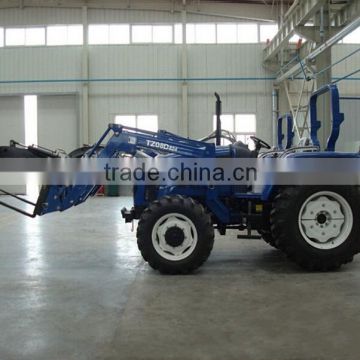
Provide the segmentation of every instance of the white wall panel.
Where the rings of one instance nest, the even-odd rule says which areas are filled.
[[[9,145],[9,140],[15,140],[21,143],[25,143],[25,136],[24,113],[24,101],[23,97],[19,96],[0,96],[0,146]],[[23,194],[25,193],[25,186],[18,186],[11,185],[7,186],[1,186],[1,188],[12,193]]]
[[[13,139],[24,144],[25,138],[24,113],[24,101],[23,97],[19,96],[0,96],[0,145],[9,145],[9,141]]]
[[[215,111],[215,104],[214,91],[218,92],[222,96],[223,106],[223,113],[255,113],[257,117],[257,131],[259,136],[270,142],[272,141],[271,124],[271,96],[272,82],[267,80],[225,81],[208,81],[189,83],[189,93],[190,133],[197,137],[201,137],[212,131],[212,118]],[[220,78],[238,78],[245,77],[264,78],[271,77],[271,74],[265,71],[260,62],[262,45],[195,45],[189,46],[189,77]]]
[[[89,23],[153,23],[167,23],[180,22],[181,16],[179,12],[174,13],[162,11],[145,11],[125,10],[97,9],[89,9],[88,13]]]
[[[157,114],[159,118],[159,127],[178,132],[177,123],[180,113],[180,86],[177,82],[135,81],[115,82],[94,83],[90,84],[90,137],[93,142],[113,119],[116,114]],[[91,76],[95,78],[132,79],[167,78],[178,78],[179,47],[167,45],[152,45],[136,46],[96,46],[90,47],[90,61],[89,65]]]
[[[91,82],[89,88],[89,118],[90,140],[94,142],[116,114],[134,113],[139,114],[157,114],[159,118],[159,127],[178,133],[178,126],[181,115],[181,81],[115,81],[111,82]],[[0,84],[0,94],[54,94],[81,93],[81,83],[66,80],[81,79],[82,48],[78,46],[55,47],[0,48],[0,81],[21,81],[17,84]],[[206,80],[188,83],[189,103],[189,127],[191,136],[197,138],[203,136],[212,130],[212,116],[214,112],[214,90],[222,95],[224,113],[257,113],[257,134],[271,143],[272,131],[271,96],[272,82],[264,80],[230,81],[217,81]],[[97,46],[89,46],[89,77],[98,79],[181,78],[181,45],[171,45],[148,44],[149,45]],[[263,78],[273,76],[262,68],[262,54],[263,44],[243,44],[239,45],[188,45],[188,77],[216,78],[221,77],[246,77]],[[20,26],[53,23],[79,23],[81,19],[81,9],[68,9],[26,8],[21,10],[17,9],[0,10],[0,26]],[[136,23],[179,22],[179,13],[147,11],[95,10],[89,9],[89,23],[114,23],[119,22]],[[334,68],[334,76],[341,76],[355,69],[360,60],[360,53]],[[356,95],[360,93],[358,81],[345,81],[338,86],[344,95]],[[333,61],[355,49],[357,45],[337,45],[333,51]],[[188,21],[215,21],[215,17],[189,15]],[[25,82],[37,79],[41,82]],[[62,82],[52,82],[57,79],[66,81]]]
[[[358,69],[359,69],[360,59],[360,52],[358,52],[337,65],[333,67],[333,76],[338,77],[342,77]],[[340,44],[332,48],[332,62],[335,62],[353,52],[359,48],[358,44]],[[360,95],[360,81],[348,80],[339,83],[339,89],[342,94],[346,94],[348,95],[352,94],[356,95]],[[352,76],[355,77],[360,78],[360,72]]]
[[[79,118],[78,101],[76,95],[43,95],[38,97],[38,143],[42,146],[52,149],[63,148],[66,152],[70,152],[79,146],[78,142],[79,122]]]
[[[10,27],[39,25],[54,24],[79,24],[83,21],[81,15],[82,13],[80,8],[76,9],[64,8],[53,8],[41,7],[31,8],[27,7],[22,9],[17,8],[1,9],[0,14],[0,22],[1,26],[6,26]]]
[[[345,120],[341,127],[340,137],[337,142],[337,149],[344,151],[357,151],[359,146],[360,134],[360,130],[358,118],[358,114],[360,113],[360,101],[358,100],[340,101],[340,109],[345,115]],[[360,51],[342,61],[341,60],[360,48],[358,44],[339,44],[332,47],[332,62],[334,65],[332,68],[332,74],[333,80],[346,76],[359,68],[360,58]],[[351,76],[353,79],[344,80],[337,83],[338,88],[341,96],[347,96],[360,97],[360,72]],[[283,91],[283,96],[280,100],[282,114],[288,110],[288,102]],[[290,91],[293,92],[300,91],[301,81],[290,82]],[[322,98],[320,97],[318,101],[320,106],[321,104]],[[337,64],[334,64],[339,61],[341,61]]]
[[[360,96],[358,100],[341,100],[340,106],[343,113],[344,113],[345,119],[341,127],[340,135],[336,146],[337,150],[344,151],[359,151],[360,145],[360,124],[359,120],[360,108]]]
[[[360,125],[359,121],[360,107],[360,99],[358,100],[341,100],[340,105],[340,110],[344,113],[345,119],[341,127],[340,135],[337,144],[337,149],[343,151],[358,151],[360,143]],[[342,77],[358,69],[360,61],[360,51],[355,54],[334,67],[333,70],[333,77]],[[338,83],[340,96],[360,97],[360,80],[347,80]],[[335,62],[351,53],[359,48],[359,45],[340,44],[332,48],[332,62]],[[358,73],[351,76],[360,79],[360,74]]]
[[[21,81],[21,83],[16,84],[1,84],[0,89],[0,94],[7,94],[12,93],[19,94],[59,92],[76,92],[79,88],[80,84],[75,82],[65,82],[68,80],[81,78],[81,47],[77,46],[71,46],[67,47],[61,46],[59,47],[34,47],[4,48],[0,49],[0,77],[1,81]],[[51,82],[54,80],[62,80],[62,82]],[[45,82],[40,81],[45,80]]]

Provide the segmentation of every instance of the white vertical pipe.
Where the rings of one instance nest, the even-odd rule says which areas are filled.
[[[82,83],[81,100],[81,118],[79,139],[80,143],[79,145],[88,144],[90,139],[89,138],[89,84],[87,80]],[[89,78],[88,39],[88,11],[87,6],[82,6],[82,11],[83,37],[84,35],[82,50],[82,78],[87,79]]]
[[[186,9],[186,0],[183,0],[183,8],[181,13],[182,17],[182,42],[181,65],[181,69],[182,79],[186,79],[188,76],[188,61],[187,54],[186,31],[187,16]],[[182,109],[181,120],[179,124],[179,133],[184,136],[189,136],[188,107],[188,84],[186,80],[182,81]]]
[[[272,137],[273,137],[272,141],[273,145],[276,145],[277,139],[277,120],[279,116],[279,91],[277,88],[273,88],[272,93]]]

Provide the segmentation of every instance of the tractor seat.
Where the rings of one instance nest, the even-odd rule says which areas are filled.
[[[234,154],[234,158],[255,158],[257,157],[257,153],[258,152],[249,150],[248,146],[242,142],[240,141],[238,141],[230,145],[232,149]]]

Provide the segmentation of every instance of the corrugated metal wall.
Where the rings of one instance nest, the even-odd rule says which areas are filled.
[[[157,114],[159,118],[159,126],[170,131],[178,131],[177,125],[180,112],[181,91],[179,83],[173,82],[110,82],[108,83],[91,83],[89,90],[90,96],[89,103],[90,133],[93,140],[103,131],[108,123],[112,121],[116,114]],[[130,46],[89,46],[89,68],[90,76],[95,78],[179,78],[180,58],[179,47],[172,45],[132,45]]]
[[[37,7],[31,8],[28,7],[23,9],[15,8],[5,9],[1,9],[0,14],[0,22],[1,26],[6,26],[11,27],[31,25],[43,25],[50,24],[54,25],[59,24],[79,24],[83,21],[81,16],[82,12],[82,9],[56,8]]]
[[[360,81],[354,80],[339,82],[339,85],[340,96],[359,97],[359,100],[341,100],[340,105],[340,109],[344,114],[345,120],[341,127],[341,131],[337,145],[337,149],[341,151],[359,151],[360,139]],[[357,52],[356,54],[345,60],[333,68],[333,77],[341,77],[354,71],[359,68],[360,60],[360,52]],[[339,44],[333,48],[333,57],[332,61],[334,62],[340,59],[358,49],[360,45]],[[353,76],[358,76],[358,74]]]
[[[177,133],[181,115],[181,82],[96,82],[89,85],[89,122],[90,140],[95,141],[115,114],[159,114],[160,127]],[[189,82],[189,133],[191,137],[197,138],[205,135],[212,130],[212,116],[214,112],[214,90],[223,96],[223,113],[251,112],[257,115],[257,135],[272,143],[271,81],[260,81],[209,81]],[[181,45],[99,45],[89,47],[89,78],[181,78]],[[0,80],[19,80],[80,79],[82,75],[82,46],[0,48]],[[268,77],[272,75],[262,68],[262,51],[264,44],[246,44],[242,45],[187,45],[189,77]],[[81,10],[69,9],[38,8],[20,10],[16,9],[2,10],[0,14],[0,26],[12,26],[44,24],[68,24],[81,23]],[[148,23],[166,22],[170,23],[179,21],[179,15],[163,12],[148,12],[101,10],[89,10],[89,23],[131,22]],[[0,84],[0,94],[49,93],[81,93],[81,83],[77,82]],[[354,69],[359,61],[359,55],[335,69],[341,75]],[[359,82],[352,81],[341,84],[341,90],[346,94],[359,94]],[[334,58],[351,51],[352,45],[339,45],[334,48]],[[190,21],[196,20],[193,14]],[[199,16],[199,21],[205,20]]]

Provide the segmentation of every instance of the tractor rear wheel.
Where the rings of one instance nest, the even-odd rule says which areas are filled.
[[[296,187],[286,187],[280,190],[274,201],[270,219],[272,235],[277,239],[276,244],[289,258],[305,269],[319,271],[333,270],[339,268],[341,265],[352,261],[354,255],[360,251],[360,222],[356,219],[360,197],[359,188],[354,186],[301,186]]]
[[[153,202],[144,211],[139,220],[137,231],[137,239],[138,247],[144,259],[153,268],[167,274],[184,274],[192,272],[203,264],[209,256],[213,247],[214,239],[214,231],[210,216],[201,204],[192,199],[177,195],[175,196],[167,196]]]
[[[260,230],[258,231],[264,241],[271,246],[276,249],[278,249],[278,247],[276,243],[276,240],[272,235],[271,231],[264,230]]]

